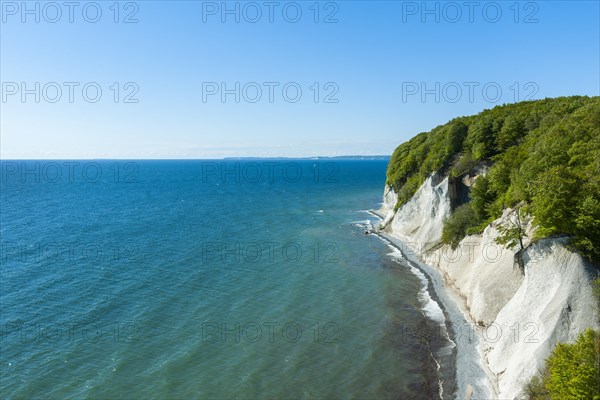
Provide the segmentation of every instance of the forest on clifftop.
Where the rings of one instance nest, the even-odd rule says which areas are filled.
[[[519,207],[532,216],[537,227],[536,238],[560,235],[567,235],[573,238],[572,243],[581,253],[596,261],[600,261],[600,97],[571,96],[530,101],[498,106],[475,115],[456,118],[427,132],[423,132],[397,147],[392,156],[387,171],[387,183],[398,195],[397,208],[407,202],[431,173],[439,172],[454,180],[473,173],[475,168],[486,167],[487,173],[477,178],[470,191],[468,203],[459,206],[445,223],[444,242],[455,244],[467,234],[479,233],[492,221],[501,216],[503,209]]]

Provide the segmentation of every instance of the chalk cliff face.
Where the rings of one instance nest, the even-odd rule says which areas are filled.
[[[450,212],[450,199],[448,195],[448,177],[441,179],[438,175],[433,174],[426,180],[413,197],[397,211],[391,220],[389,231],[407,241],[418,243],[419,245],[427,247],[440,239],[442,232],[443,220]]]
[[[515,261],[516,248],[512,250],[496,244],[494,240],[499,234],[497,227],[516,217],[514,211],[507,208],[502,216],[487,227],[482,234],[465,237],[455,250],[440,243],[443,221],[451,212],[452,187],[447,180],[434,174],[424,182],[412,199],[395,212],[391,202],[396,198],[392,189],[386,187],[384,203],[386,217],[383,225],[387,232],[409,242],[423,261],[437,268],[445,277],[446,285],[456,291],[464,300],[464,308],[476,325],[482,327],[481,351],[490,371],[495,374],[498,398],[514,399],[521,395],[524,384],[542,368],[553,347],[559,342],[573,342],[579,333],[589,327],[598,329],[597,308],[592,292],[592,281],[595,277],[595,269],[582,257],[566,248],[566,239],[545,239],[532,244],[526,239],[523,255],[525,274],[521,272]],[[525,222],[529,237],[533,236],[533,226],[528,218]]]
[[[385,188],[382,207],[380,211],[385,217],[382,225],[388,224],[390,220],[394,217],[395,213],[395,206],[397,202],[397,196],[393,189],[387,186]]]

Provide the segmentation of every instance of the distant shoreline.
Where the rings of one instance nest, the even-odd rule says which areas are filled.
[[[226,157],[204,158],[130,158],[126,157],[120,158],[100,158],[96,157],[82,158],[8,158],[0,157],[0,162],[31,161],[243,161],[266,160],[352,160],[377,161],[375,160],[388,161],[391,159],[391,155],[348,155],[346,156],[313,156],[291,157],[281,157],[277,156],[269,157],[256,157],[252,156],[246,157]]]

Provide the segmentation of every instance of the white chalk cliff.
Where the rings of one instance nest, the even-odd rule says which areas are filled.
[[[443,221],[451,212],[451,198],[453,191],[448,179],[434,174],[427,179],[410,200],[394,212],[397,196],[390,187],[385,187],[383,208],[379,211],[386,216],[381,226],[389,233],[405,242],[411,242],[422,260],[440,271],[444,277],[446,286],[455,291],[464,299],[463,307],[475,325],[485,327],[480,349],[489,370],[493,373],[498,397],[502,399],[521,398],[524,385],[543,368],[545,360],[558,342],[574,342],[578,334],[589,327],[598,329],[597,308],[592,292],[592,281],[596,276],[595,268],[580,255],[566,249],[566,238],[544,239],[532,244],[527,241],[523,257],[525,269],[524,276],[515,264],[516,249],[510,250],[495,243],[494,238],[498,236],[497,226],[515,218],[514,210],[507,209],[500,218],[488,226],[482,234],[465,237],[455,250],[441,243]],[[529,237],[532,237],[533,228],[529,218],[526,222]]]

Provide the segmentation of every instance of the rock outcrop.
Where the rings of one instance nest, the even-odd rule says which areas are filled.
[[[525,242],[526,249],[521,252],[523,272],[516,261],[516,248],[511,250],[497,244],[494,240],[499,234],[497,227],[515,218],[514,210],[507,209],[500,218],[488,226],[482,234],[465,237],[455,250],[441,243],[443,222],[457,201],[459,191],[448,178],[433,174],[422,185],[410,200],[394,212],[394,207],[397,197],[391,188],[386,187],[381,212],[386,215],[381,228],[410,245],[424,262],[438,269],[444,277],[446,286],[455,291],[464,299],[464,308],[475,326],[481,327],[483,339],[480,344],[488,368],[495,376],[499,399],[512,399],[521,397],[524,384],[544,366],[545,360],[558,342],[573,342],[579,333],[589,327],[598,329],[597,306],[592,294],[592,282],[598,271],[581,256],[566,248],[567,238],[542,239],[535,243]],[[529,238],[533,236],[533,227],[529,219],[525,221]],[[464,185],[472,184],[474,179],[470,178]]]

